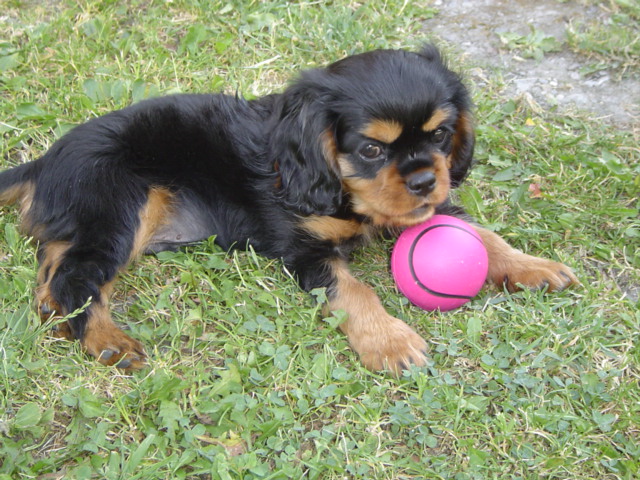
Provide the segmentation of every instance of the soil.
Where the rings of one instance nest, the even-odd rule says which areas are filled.
[[[463,58],[465,64],[473,66],[467,74],[480,88],[486,81],[485,70],[499,71],[504,80],[504,89],[501,93],[504,97],[524,99],[533,106],[545,109],[555,108],[564,113],[578,110],[586,112],[595,119],[638,132],[640,128],[640,80],[633,78],[617,79],[615,74],[605,70],[589,75],[583,75],[583,69],[589,65],[589,59],[571,52],[566,44],[566,30],[570,23],[590,22],[595,19],[605,21],[608,13],[596,5],[588,5],[574,1],[540,0],[533,2],[526,0],[436,0],[435,5],[439,10],[438,15],[424,23],[429,35],[441,39],[452,46]],[[553,37],[561,44],[561,51],[547,53],[539,60],[521,58],[518,52],[505,47],[499,38],[500,33],[514,32],[523,35],[531,34],[531,27]]]

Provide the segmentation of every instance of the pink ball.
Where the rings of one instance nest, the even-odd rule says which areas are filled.
[[[391,258],[391,270],[398,288],[412,303],[426,310],[434,310],[447,311],[461,306],[475,296],[480,290],[485,282],[488,270],[488,255],[481,238],[471,225],[455,217],[444,215],[435,215],[424,223],[406,229],[399,237],[394,247]]]

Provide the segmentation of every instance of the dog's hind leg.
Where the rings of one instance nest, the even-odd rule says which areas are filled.
[[[138,213],[137,228],[131,229],[122,224],[110,222],[105,224],[82,222],[72,241],[50,241],[42,244],[39,250],[40,268],[38,274],[37,303],[41,318],[46,321],[52,317],[69,316],[67,322],[57,323],[56,335],[72,339],[78,339],[86,352],[105,365],[115,365],[124,369],[139,369],[145,364],[146,355],[141,343],[125,334],[112,320],[109,311],[109,300],[117,274],[124,267],[136,256],[143,251],[156,230],[162,225],[171,209],[171,193],[161,189],[151,189],[146,202]]]
[[[102,363],[108,365],[116,365],[122,368],[139,368],[144,364],[145,354],[141,343],[131,338],[119,329],[111,319],[108,308],[112,287],[122,262],[117,257],[97,248],[89,248],[64,242],[51,242],[41,246],[39,252],[40,264],[36,297],[38,311],[43,321],[62,316],[69,316],[67,322],[57,322],[54,328],[54,335],[70,339],[78,339],[86,352]]]

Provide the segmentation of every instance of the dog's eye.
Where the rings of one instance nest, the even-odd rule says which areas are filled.
[[[364,158],[368,160],[374,160],[382,156],[383,152],[382,148],[378,145],[372,144],[367,144],[359,150],[359,154]]]
[[[450,132],[449,132],[443,128],[438,128],[433,132],[432,137],[433,142],[437,144],[441,144],[443,143],[449,138]]]

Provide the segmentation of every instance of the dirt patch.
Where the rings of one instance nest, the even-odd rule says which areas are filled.
[[[534,105],[547,109],[556,107],[563,113],[579,110],[593,115],[594,119],[640,131],[640,81],[629,77],[617,81],[611,73],[603,70],[591,75],[582,75],[583,68],[587,66],[588,60],[569,51],[566,45],[566,31],[570,22],[592,21],[601,17],[605,22],[607,13],[599,7],[571,1],[543,0],[532,2],[525,0],[436,0],[435,4],[440,13],[424,24],[429,34],[441,39],[456,48],[467,64],[476,66],[481,70],[469,73],[480,86],[486,69],[499,71],[504,80],[504,91],[500,93],[508,98],[523,97]],[[540,60],[522,58],[516,51],[506,48],[500,40],[500,34],[514,32],[523,35],[531,34],[532,28],[554,37],[561,45],[561,51],[548,53]]]

